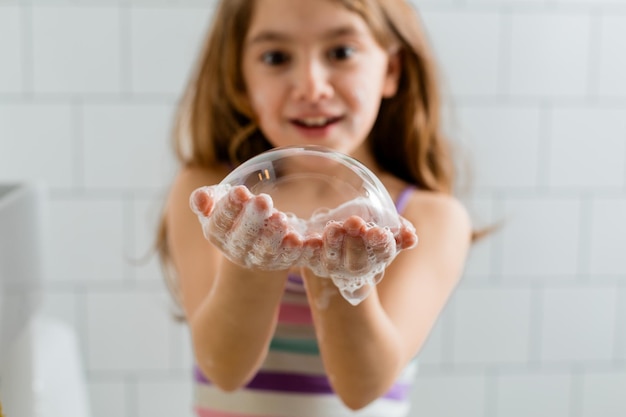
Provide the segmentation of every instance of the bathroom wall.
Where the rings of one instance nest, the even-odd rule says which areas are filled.
[[[442,67],[447,97],[446,125],[460,152],[460,165],[467,166],[459,192],[479,226],[503,220],[504,228],[474,246],[464,277],[422,353],[421,370],[414,394],[415,416],[487,416],[614,417],[626,415],[626,75],[626,0],[430,0],[418,2]],[[95,417],[141,417],[190,416],[190,350],[186,328],[170,320],[171,305],[154,258],[148,253],[163,196],[174,169],[168,139],[172,114],[214,2],[197,0],[0,0],[0,182],[42,180],[49,188],[49,264],[46,269],[44,312],[74,325],[80,338]]]

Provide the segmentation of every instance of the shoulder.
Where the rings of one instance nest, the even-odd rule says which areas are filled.
[[[460,200],[451,195],[443,193],[420,190],[415,190],[410,196],[405,210],[403,216],[413,223],[417,230],[418,234],[431,233],[439,234],[441,237],[455,235],[460,239],[464,239],[471,240],[472,228],[470,217],[466,208]]]
[[[194,190],[200,187],[205,186],[218,184],[228,173],[227,168],[215,168],[209,169],[197,167],[182,167],[174,178],[170,189],[167,207],[169,208],[172,204],[187,201],[184,197],[188,198]]]

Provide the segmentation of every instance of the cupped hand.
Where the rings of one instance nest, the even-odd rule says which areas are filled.
[[[381,276],[385,268],[401,250],[412,248],[417,244],[417,238],[414,227],[405,219],[400,216],[400,224],[398,228],[394,229],[367,223],[359,216],[351,216],[342,222],[329,222],[324,228],[322,233],[307,236],[304,243],[302,265],[311,269],[317,276],[340,278],[355,278],[361,276]]]
[[[254,195],[244,186],[225,187],[220,185],[199,188],[193,192],[190,198],[190,205],[202,224],[204,236],[218,248],[231,261],[249,268],[264,270],[285,270],[294,265],[301,257],[303,246],[303,239],[290,223],[287,216],[274,208],[272,198],[266,194]]]

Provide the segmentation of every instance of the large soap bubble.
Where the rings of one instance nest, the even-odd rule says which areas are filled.
[[[351,157],[326,148],[315,146],[286,146],[272,149],[250,159],[233,170],[218,186],[221,191],[216,194],[224,194],[230,187],[244,185],[255,195],[266,194],[271,197],[275,208],[287,214],[295,229],[304,236],[320,233],[329,222],[342,222],[351,216],[355,215],[360,217],[371,226],[375,225],[390,230],[398,230],[401,224],[393,201],[380,180],[364,165]],[[364,299],[372,288],[382,277],[386,265],[377,265],[370,270],[353,274],[347,273],[334,273],[328,274],[345,298],[355,305]],[[307,265],[318,275],[325,276],[324,269]]]

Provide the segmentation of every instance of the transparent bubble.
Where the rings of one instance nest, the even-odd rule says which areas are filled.
[[[305,237],[322,233],[326,225],[334,222],[341,225],[348,218],[355,215],[363,219],[369,228],[378,226],[390,230],[397,230],[401,224],[392,199],[378,178],[364,165],[351,157],[325,148],[314,146],[289,146],[270,150],[250,159],[231,172],[220,184],[224,189],[244,184],[254,195],[267,194],[272,198],[274,207],[286,214],[291,224]],[[370,269],[352,273],[348,270],[337,270],[337,265],[327,266],[321,258],[302,265],[310,268],[316,275],[331,278],[346,300],[355,305],[361,302],[381,279],[385,265],[373,263]],[[329,251],[328,262],[336,262],[341,255],[340,250],[337,254]],[[372,261],[375,257],[371,255],[367,258]]]
[[[308,232],[321,231],[328,221],[341,222],[353,215],[357,215],[370,225],[393,228],[400,226],[395,206],[387,191],[380,181],[368,168],[358,161],[348,156],[322,147],[312,146],[287,146],[273,149],[250,159],[231,172],[221,183],[225,185],[244,185],[254,194],[267,194],[271,196],[277,209],[306,223]]]

